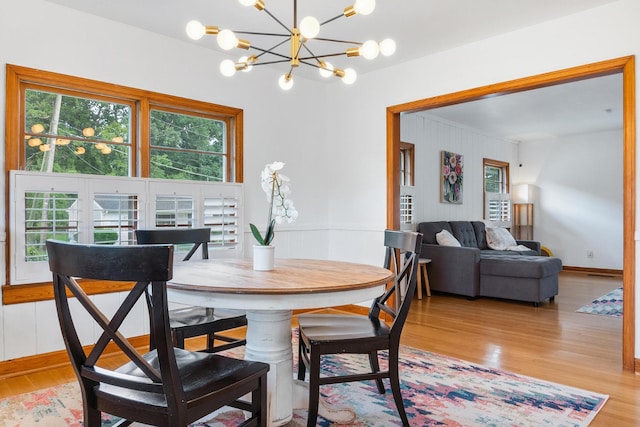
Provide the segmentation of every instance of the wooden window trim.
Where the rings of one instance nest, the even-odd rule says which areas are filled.
[[[404,150],[409,152],[410,161],[408,166],[409,170],[409,182],[406,184],[409,186],[415,186],[415,145],[412,143],[400,142],[400,148],[401,154]],[[404,174],[405,176],[405,182],[406,180],[407,170],[407,166],[405,166]]]
[[[486,188],[485,176],[484,175],[484,170],[486,166],[492,166],[498,168],[504,168],[505,174],[504,193],[510,193],[510,163],[502,161],[485,158],[483,158],[483,169],[482,167],[483,175],[483,193]]]

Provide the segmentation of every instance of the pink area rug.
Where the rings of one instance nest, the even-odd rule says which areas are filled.
[[[408,347],[402,347],[400,368],[405,406],[412,427],[437,426],[457,427],[486,426],[576,427],[588,425],[607,401],[609,396],[511,373]],[[72,383],[0,400],[0,425],[8,427],[49,426],[82,426],[82,406],[78,386]],[[359,427],[388,427],[401,425],[389,387],[385,395],[377,394],[373,381],[325,386],[321,390],[330,404],[353,406],[357,415],[356,421],[342,426]],[[328,372],[358,371],[368,366],[367,360],[349,354],[325,359],[323,366]],[[206,422],[193,425],[199,427],[235,427],[243,417],[241,411],[230,411]],[[296,410],[290,426],[306,426],[306,410]],[[320,417],[317,424],[322,427],[338,426]],[[110,426],[116,421],[105,415],[102,426]]]

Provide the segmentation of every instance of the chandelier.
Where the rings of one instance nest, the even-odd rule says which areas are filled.
[[[237,62],[227,58],[220,63],[220,72],[225,76],[232,76],[238,71],[249,72],[254,66],[281,63],[289,63],[289,70],[279,78],[279,86],[284,90],[289,90],[293,85],[293,71],[301,65],[317,68],[322,77],[338,77],[346,84],[353,84],[358,76],[352,68],[339,69],[325,59],[339,56],[354,57],[361,56],[367,59],[374,59],[380,54],[388,56],[395,52],[396,46],[392,39],[385,39],[379,43],[373,40],[358,42],[329,38],[319,37],[321,27],[343,17],[348,18],[358,14],[369,15],[375,9],[375,0],[356,0],[354,5],[346,7],[342,13],[322,22],[312,16],[307,16],[298,21],[297,16],[297,0],[293,0],[293,26],[288,27],[265,7],[264,0],[238,0],[241,4],[248,7],[252,6],[265,13],[284,29],[284,33],[245,31],[233,31],[215,26],[206,26],[197,21],[190,21],[186,27],[187,36],[197,41],[205,35],[216,35],[218,46],[225,51],[237,48],[248,51],[253,50],[253,54],[240,57]],[[312,41],[351,45],[345,51],[328,53],[318,53]],[[250,41],[238,38],[236,34],[271,38],[275,41],[271,46],[263,47],[253,46]],[[282,46],[286,46],[288,42],[289,52],[277,51]]]

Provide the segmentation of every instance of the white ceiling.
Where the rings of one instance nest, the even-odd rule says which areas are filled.
[[[515,30],[603,5],[618,0],[378,0],[372,15],[341,18],[322,27],[321,37],[362,42],[368,39],[394,38],[398,46],[395,55],[369,61],[363,58],[337,58],[330,60],[339,68],[352,67],[360,74]],[[610,128],[616,120],[621,127],[621,83],[614,78],[600,78],[485,100],[441,109],[438,113],[449,120],[458,121],[488,132],[523,140],[533,133],[554,134],[575,133],[576,126]],[[194,18],[204,24],[239,30],[266,32],[280,32],[281,28],[266,14],[252,7],[247,8],[233,0],[46,0],[52,2],[170,37],[201,45],[211,49],[220,50],[211,35],[195,42],[186,37],[185,24]],[[321,22],[339,15],[344,8],[353,4],[353,0],[299,0],[298,5],[298,20],[307,15],[316,16]],[[292,23],[293,0],[264,0],[267,10],[287,25]],[[344,47],[326,43],[322,46],[312,47],[322,53],[343,51]],[[271,42],[253,41],[254,45],[269,48]],[[296,70],[297,75],[311,76],[311,70]],[[541,123],[554,124],[547,129],[540,128]],[[612,114],[602,113],[610,107]],[[235,51],[232,58],[242,56]],[[241,36],[251,41],[251,36]],[[490,122],[491,128],[483,127]]]
[[[558,136],[622,129],[622,74],[616,74],[506,95],[429,110],[423,113],[452,122],[460,123],[472,128],[513,141],[527,141],[557,138]]]

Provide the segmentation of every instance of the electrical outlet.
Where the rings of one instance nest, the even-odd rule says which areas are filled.
[[[587,250],[586,254],[587,258],[594,258],[594,254],[593,250]]]

